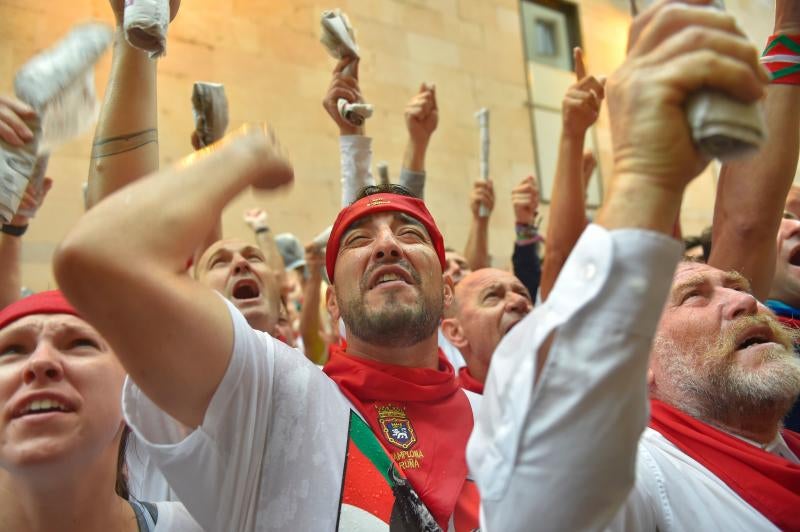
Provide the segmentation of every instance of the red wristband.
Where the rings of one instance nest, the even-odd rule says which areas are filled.
[[[773,75],[772,83],[777,84],[785,84],[800,85],[800,35],[775,34],[769,37],[767,45],[762,55],[761,62]]]

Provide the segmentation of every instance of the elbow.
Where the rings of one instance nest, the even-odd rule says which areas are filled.
[[[80,296],[88,290],[89,280],[92,276],[91,272],[96,269],[96,253],[91,252],[93,248],[97,249],[97,244],[92,245],[87,239],[77,234],[74,230],[63,240],[56,250],[53,257],[53,273],[58,286],[73,303],[82,299]]]

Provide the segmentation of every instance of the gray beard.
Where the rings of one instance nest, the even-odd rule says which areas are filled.
[[[382,346],[396,348],[410,347],[428,338],[436,332],[440,321],[443,309],[443,302],[441,297],[436,300],[419,300],[414,306],[402,306],[397,303],[394,295],[390,295],[388,302],[383,309],[377,312],[371,312],[367,310],[362,297],[346,301],[338,301],[342,318],[347,328],[347,333],[367,343]]]

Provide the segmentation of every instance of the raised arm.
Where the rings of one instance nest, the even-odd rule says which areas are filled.
[[[283,288],[287,283],[287,279],[284,261],[275,241],[274,235],[267,223],[268,217],[267,212],[263,209],[256,208],[247,210],[244,214],[244,222],[253,230],[257,244],[263,253],[267,265],[275,277],[278,285]]]
[[[542,239],[538,233],[536,222],[539,200],[538,184],[533,176],[526,176],[512,191],[512,203],[515,219],[515,232],[516,236],[512,261],[515,275],[526,287],[534,300],[540,285],[541,273],[541,264],[538,253],[539,243]]]
[[[306,268],[307,276],[303,288],[303,302],[300,314],[300,332],[305,350],[306,357],[316,364],[323,364],[327,359],[326,342],[322,335],[322,324],[320,315],[321,307],[321,296],[322,274],[325,263],[324,249],[312,244],[306,245],[305,252]]]
[[[493,356],[482,405],[469,445],[468,460],[482,495],[482,528],[488,531],[528,529],[533,519],[542,530],[604,530],[628,496],[633,485],[637,442],[647,421],[646,382],[650,346],[683,247],[670,237],[686,185],[708,165],[693,144],[683,108],[689,95],[702,88],[717,90],[749,103],[762,96],[767,78],[754,53],[728,14],[662,2],[641,15],[634,24],[644,28],[624,64],[609,78],[607,89],[614,155],[613,180],[606,203],[575,247],[548,299],[508,333]],[[544,371],[536,370],[532,360],[551,346]],[[574,444],[589,438],[590,446]]]
[[[214,150],[202,150],[190,156],[177,166],[137,181],[109,197],[86,213],[62,243],[54,258],[54,274],[67,297],[108,341],[134,381],[160,408],[185,425],[195,427],[201,423],[207,406],[227,367],[233,346],[232,325],[228,311],[222,298],[185,275],[185,261],[208,233],[225,205],[248,186],[269,189],[285,185],[293,179],[293,172],[272,132],[252,128],[225,140]],[[164,200],[181,197],[181,202]]]
[[[90,208],[108,195],[158,168],[159,162],[157,116],[156,61],[149,58],[148,53],[133,47],[127,42],[122,28],[124,0],[110,0],[116,20],[111,72],[93,142],[87,194],[87,208]],[[171,0],[171,16],[174,17],[180,4],[180,0]]]
[[[340,116],[336,103],[341,97],[351,103],[364,103],[360,89],[358,75],[358,59],[347,57],[338,62],[332,74],[332,80],[323,101],[323,106],[339,130],[342,198],[340,206],[345,207],[354,201],[359,190],[365,186],[374,184],[374,178],[371,173],[370,168],[372,154],[371,149],[371,138],[365,136],[365,125],[355,126]],[[346,69],[352,62],[355,62],[353,69]]]
[[[488,247],[488,226],[495,199],[492,181],[479,180],[474,182],[472,192],[470,197],[471,223],[464,251],[464,255],[473,271],[490,266]],[[480,216],[480,210],[482,204],[488,212],[488,216]]]
[[[553,186],[544,260],[542,267],[541,290],[541,300],[546,300],[566,260],[587,224],[585,212],[584,149],[586,132],[597,120],[604,95],[604,81],[587,74],[581,48],[575,48],[574,55],[577,82],[568,89],[562,104],[562,131],[560,139],[556,171]]]
[[[405,111],[405,122],[409,137],[404,154],[399,183],[421,199],[424,199],[424,189],[426,173],[425,166],[425,158],[430,139],[438,124],[438,108],[436,100],[435,85],[422,83],[418,92],[407,105]]]
[[[753,293],[760,300],[766,299],[772,282],[776,259],[776,238],[786,199],[796,172],[800,147],[800,85],[772,83],[768,89],[765,104],[765,120],[767,128],[767,139],[761,150],[752,158],[723,165],[719,179],[714,215],[712,239],[713,243],[709,264],[721,270],[737,270],[750,280]],[[774,33],[778,35],[791,35],[800,38],[800,3],[794,0],[777,0]]]

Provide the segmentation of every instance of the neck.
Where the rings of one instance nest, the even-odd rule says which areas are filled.
[[[488,364],[484,364],[478,357],[471,356],[469,357],[465,357],[465,359],[469,373],[474,379],[482,383],[485,383],[486,378],[488,371]]]
[[[57,528],[60,532],[98,532],[110,530],[138,531],[135,515],[129,504],[114,492],[117,454],[115,446],[111,446],[106,455],[90,464],[80,463],[49,465],[33,471],[23,471],[17,474],[6,470],[0,470],[0,496],[3,502],[0,506],[0,530],[13,530],[21,532],[48,532]]]
[[[710,424],[728,433],[762,444],[769,444],[777,437],[783,416],[772,416],[767,413],[763,416],[753,419],[747,419],[733,420],[726,422],[719,422],[712,420],[705,420]]]
[[[351,335],[347,335],[347,353],[369,360],[377,361],[381,363],[409,367],[419,368],[438,369],[438,338],[435,332],[432,336],[410,346],[398,347],[371,344]]]

